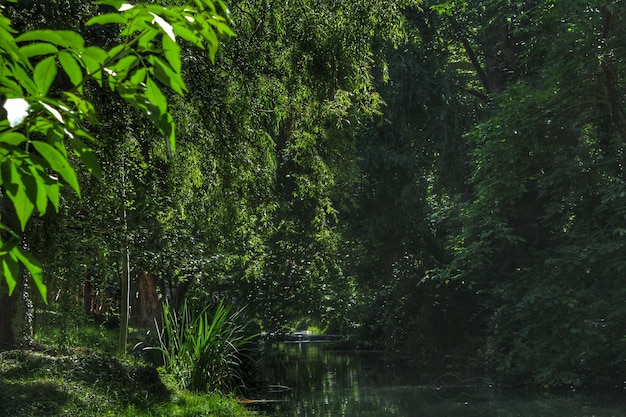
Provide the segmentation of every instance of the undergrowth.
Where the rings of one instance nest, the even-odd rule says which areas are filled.
[[[206,308],[197,314],[185,303],[179,311],[171,309],[168,304],[164,306],[163,325],[157,328],[160,346],[151,348],[161,352],[166,369],[175,376],[180,387],[195,392],[232,392],[245,386],[248,372],[253,360],[249,354],[254,351],[253,342],[257,335],[250,332],[251,322],[244,317],[243,310],[233,310],[221,302],[211,312]]]
[[[83,322],[79,325],[62,328],[47,323],[37,329],[36,346],[35,350],[16,350],[0,352],[0,417],[53,416],[73,417],[94,416],[103,416],[232,417],[244,417],[257,415],[239,403],[236,398],[229,396],[195,394],[181,389],[175,379],[164,371],[145,364],[139,357],[115,355],[117,332],[95,323]]]

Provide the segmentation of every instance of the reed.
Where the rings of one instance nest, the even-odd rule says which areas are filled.
[[[225,394],[245,387],[246,372],[251,362],[251,354],[257,334],[253,334],[249,331],[251,322],[243,315],[243,309],[234,310],[220,302],[211,314],[207,307],[197,314],[185,302],[178,312],[165,304],[162,326],[157,325],[159,346],[153,347],[162,353],[165,369],[175,377],[181,388],[195,392],[217,392]]]

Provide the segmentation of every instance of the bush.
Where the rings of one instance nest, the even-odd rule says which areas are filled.
[[[245,385],[246,369],[250,362],[250,353],[253,347],[253,342],[257,335],[249,332],[250,322],[243,316],[243,310],[234,311],[221,302],[211,316],[206,309],[195,315],[185,302],[180,311],[173,310],[169,305],[165,305],[162,328],[157,327],[160,346],[155,348],[161,352],[166,369],[175,376],[181,388],[196,392],[209,391],[224,393],[239,389]]]

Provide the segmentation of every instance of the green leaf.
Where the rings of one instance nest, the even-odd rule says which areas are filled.
[[[41,41],[51,43],[64,48],[74,49],[76,51],[82,51],[84,47],[84,40],[81,35],[75,32],[67,30],[52,30],[47,29],[43,30],[35,30],[24,33],[16,38],[16,42],[35,41]]]
[[[195,4],[202,10],[209,10],[213,14],[217,13],[217,11],[214,3],[213,0],[195,0]]]
[[[219,44],[218,43],[218,39],[216,34],[212,28],[205,22],[203,22],[203,26],[201,31],[203,43],[203,49],[207,49],[209,53],[210,58],[213,63],[215,62],[215,57],[217,53]]]
[[[153,74],[159,81],[172,89],[182,96],[187,90],[182,78],[179,73],[175,72],[167,63],[157,56],[153,55],[149,57],[149,61],[153,66]]]
[[[34,165],[30,164],[29,167],[30,176],[23,176],[24,180],[28,177],[29,181],[25,181],[27,188],[27,193],[34,204],[41,217],[47,212],[47,203],[48,201],[46,189],[47,182],[51,182],[51,179],[46,180],[40,173],[40,171]]]
[[[17,66],[12,67],[13,75],[22,87],[24,87],[30,95],[36,95],[38,92],[38,88],[36,84],[31,77],[30,73],[26,71],[24,67],[20,65],[15,65]]]
[[[165,136],[167,148],[170,155],[176,154],[175,129],[175,124],[172,117],[169,112],[163,115],[158,126]]]
[[[174,32],[179,36],[185,40],[202,49],[205,49],[203,43],[201,39],[195,32],[184,26],[178,25],[174,25]]]
[[[72,54],[66,51],[61,51],[58,55],[59,62],[61,66],[70,79],[70,80],[75,87],[82,83],[83,79],[83,75],[81,67],[72,55]]]
[[[220,34],[225,34],[229,36],[236,37],[236,35],[228,25],[224,23],[217,19],[212,19],[211,24],[217,29]]]
[[[51,179],[50,183],[46,184],[45,189],[47,195],[49,200],[53,206],[57,214],[59,210],[60,194],[60,185],[58,181],[54,181]]]
[[[89,46],[80,53],[79,58],[83,59],[89,71],[93,72],[97,70],[102,67],[108,58],[108,53],[104,49],[94,46]]]
[[[160,32],[156,27],[150,26],[153,19],[152,15],[145,13],[141,13],[139,14],[135,14],[132,19],[122,31],[119,36],[131,36],[137,32],[144,32],[146,29],[160,33]]]
[[[98,122],[95,109],[92,103],[87,100],[81,95],[77,95],[70,92],[63,92],[66,96],[75,106],[77,110],[80,114],[82,118],[87,118],[93,125],[98,124]],[[82,130],[78,129],[80,130],[79,134],[82,136],[86,136],[91,137],[91,136]],[[78,130],[73,128],[73,132],[74,131]]]
[[[83,142],[76,138],[70,138],[70,145],[75,153],[91,174],[97,178],[102,180],[102,174],[98,160],[96,155],[93,150],[84,144]]]
[[[29,132],[35,133],[40,133],[47,136],[48,135],[55,130],[60,130],[59,134],[63,134],[61,128],[58,123],[53,122],[51,118],[42,116],[35,118],[35,122],[29,125]]]
[[[156,30],[151,30],[146,33],[142,33],[138,40],[138,46],[137,50],[141,52],[158,53],[160,52],[160,49],[157,49],[152,42],[159,34]]]
[[[113,68],[114,72],[116,73],[115,77],[119,80],[123,80],[126,76],[132,69],[138,61],[137,57],[134,55],[127,55],[116,62]]]
[[[16,146],[26,141],[26,137],[22,134],[17,132],[2,132],[0,135],[0,144],[8,144],[14,146]]]
[[[12,39],[11,33],[18,33],[12,28],[11,27],[11,21],[3,16],[0,16],[0,37],[5,37],[3,36],[9,35]]]
[[[83,62],[85,64],[84,67],[87,68],[88,74],[97,82],[100,87],[102,87],[102,69],[109,57],[106,51],[98,47],[91,46],[83,50],[79,57]]]
[[[4,94],[5,96],[12,97],[23,97],[24,93],[20,85],[13,80],[2,75],[0,75],[0,94]]]
[[[149,77],[147,77],[146,82],[146,86],[145,97],[149,100],[151,104],[155,106],[159,109],[161,114],[166,113],[167,111],[167,100],[165,96],[161,91],[156,83]]]
[[[6,51],[9,57],[13,59],[15,62],[19,62],[27,66],[31,65],[24,56],[19,49],[15,40],[11,34],[12,30],[10,31],[0,28],[0,45],[1,50]]]
[[[13,204],[16,213],[20,222],[21,230],[23,231],[34,210],[34,205],[28,196],[26,191],[26,187],[20,174],[18,173],[16,164],[12,163],[9,163],[10,167],[9,168],[10,178],[6,178],[5,172],[3,172],[3,181],[5,184],[5,188],[6,192]],[[10,180],[12,187],[7,187],[5,183]]]
[[[107,59],[119,59],[124,56],[128,54],[128,51],[125,51],[124,44],[119,44],[121,45],[117,45],[110,49],[107,53]]]
[[[35,68],[34,73],[34,81],[37,86],[38,93],[44,96],[47,95],[50,88],[56,76],[57,72],[56,61],[54,56],[50,56],[39,62]]]
[[[145,82],[145,81],[147,74],[147,70],[144,66],[136,70],[129,79],[131,85],[139,85]]]
[[[181,55],[181,49],[177,42],[168,37],[163,37],[162,42],[163,49],[165,58],[169,63],[172,68],[175,72],[180,73],[182,66],[180,55]]]
[[[118,13],[108,13],[106,14],[98,15],[88,20],[86,24],[87,26],[98,25],[116,24],[120,24],[124,25],[128,23],[128,20],[129,19]]]
[[[30,170],[24,170],[24,163],[18,171],[19,174],[23,183],[26,196],[33,206],[33,210],[38,207],[38,199],[40,203],[43,198],[43,212],[38,213],[41,215],[45,214],[45,210],[47,205],[47,199],[45,193],[38,186],[37,181],[31,174]],[[25,163],[28,161],[24,161]],[[31,214],[32,217],[32,211]]]
[[[51,168],[60,174],[63,178],[74,190],[80,197],[80,190],[76,174],[74,170],[71,166],[67,158],[52,146],[45,142],[39,141],[33,141],[32,143],[35,148],[49,164]]]
[[[9,292],[8,290],[9,295],[12,295],[17,283],[17,279],[19,278],[19,265],[16,259],[15,259],[8,253],[1,253],[0,256],[2,260],[3,271],[3,275],[8,285]]]
[[[18,246],[16,246],[14,250],[16,256],[24,265],[30,273],[32,278],[36,285],[45,303],[47,304],[47,288],[43,281],[43,270],[41,265],[29,252]]]
[[[231,13],[226,3],[222,0],[217,0],[217,2],[221,9],[223,14],[225,15],[225,18],[230,20],[231,18]]]
[[[51,43],[43,42],[35,43],[24,45],[20,49],[23,55],[29,58],[37,56],[54,54],[58,52],[58,48]]]

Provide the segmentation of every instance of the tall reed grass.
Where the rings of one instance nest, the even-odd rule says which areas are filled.
[[[236,391],[245,386],[246,373],[252,361],[251,353],[254,349],[254,341],[258,334],[254,334],[250,331],[251,323],[244,315],[242,310],[234,310],[221,302],[211,314],[207,308],[196,314],[185,302],[179,312],[165,304],[162,326],[157,325],[159,347],[153,347],[162,353],[165,367],[177,380],[181,388],[196,392],[211,392],[226,393]]]

